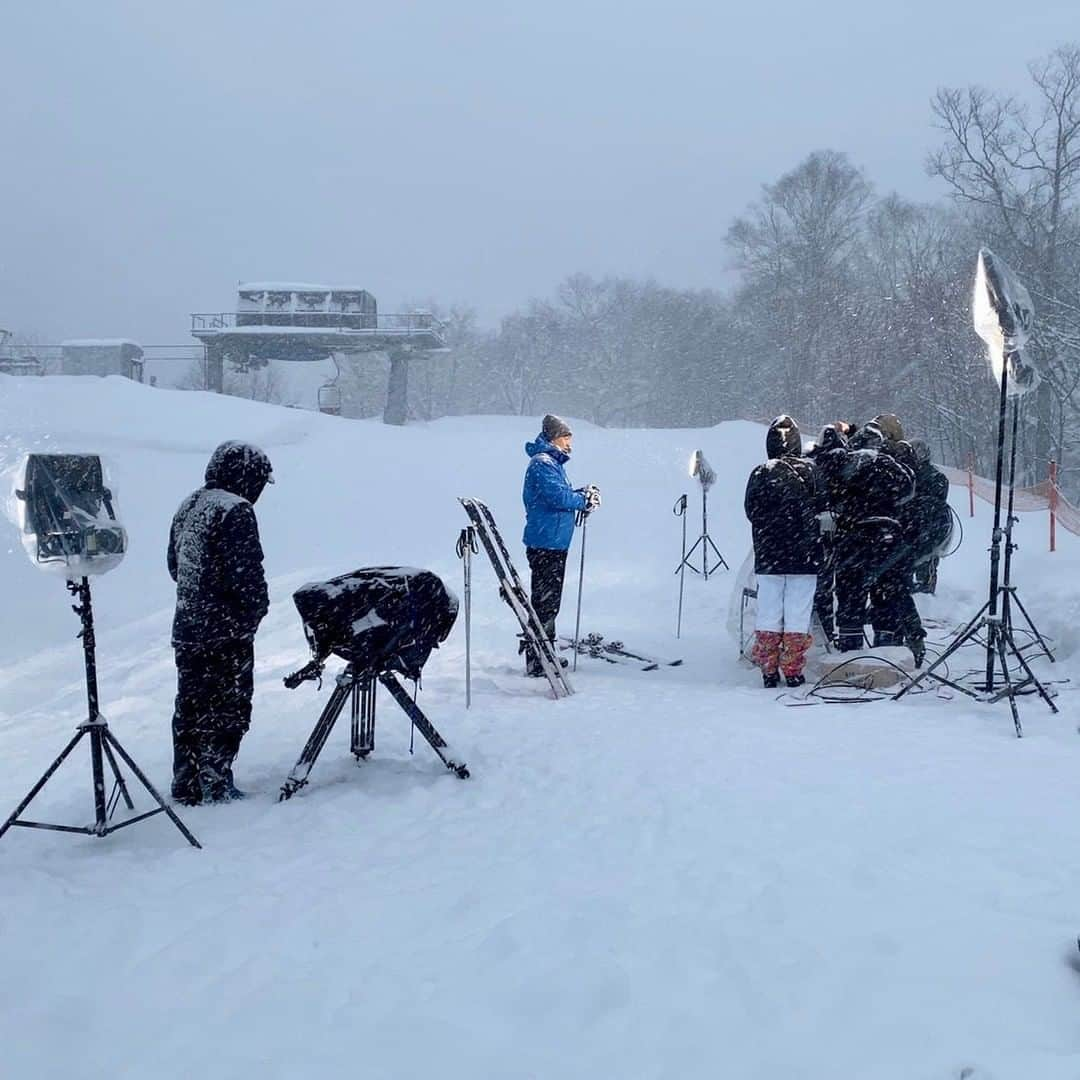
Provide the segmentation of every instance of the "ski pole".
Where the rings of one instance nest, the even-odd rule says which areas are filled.
[[[465,612],[466,661],[466,708],[471,708],[471,556],[478,551],[474,526],[469,526],[461,531],[456,547],[458,557],[462,559],[464,584]]]
[[[683,606],[686,560],[687,522],[686,514],[688,501],[688,495],[682,494],[676,502],[673,508],[673,513],[682,519],[682,556],[679,569],[680,578],[677,623],[677,639],[681,637],[681,625]]]
[[[581,526],[581,545],[576,617],[574,637],[574,647],[573,670],[576,674],[579,650],[581,612],[582,606],[583,581],[585,562],[585,553],[587,529],[588,511],[578,511],[578,521]]]

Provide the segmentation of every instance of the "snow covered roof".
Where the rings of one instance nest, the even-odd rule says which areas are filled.
[[[111,338],[109,339],[67,339],[61,342],[61,347],[106,347],[111,348],[123,346],[131,346],[142,349],[138,343],[130,339]]]
[[[313,292],[358,293],[368,291],[361,286],[331,285],[291,282],[269,282],[239,282],[238,287],[238,292]]]

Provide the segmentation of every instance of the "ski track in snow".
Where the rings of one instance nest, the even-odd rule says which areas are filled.
[[[680,491],[690,491],[692,543],[696,494],[684,474],[690,451],[699,445],[721,474],[711,496],[714,537],[736,569],[749,543],[740,503],[747,472],[762,457],[763,428],[737,423],[702,432],[604,432],[579,423],[571,479],[601,485],[605,504],[591,525],[583,627],[686,664],[649,673],[580,659],[574,698],[552,702],[545,683],[520,677],[512,620],[482,552],[474,561],[474,709],[464,710],[463,619],[426,668],[420,704],[473,774],[462,782],[444,769],[420,737],[410,757],[407,718],[382,694],[374,755],[357,766],[347,752],[348,716],[342,716],[304,790],[284,805],[274,800],[330,690],[284,690],[280,678],[307,658],[290,592],[300,584],[369,564],[427,565],[461,592],[453,541],[466,522],[455,495],[487,497],[520,569],[520,484],[531,420],[469,417],[398,430],[110,381],[0,379],[1,471],[25,448],[62,444],[66,429],[110,453],[133,550],[122,567],[95,584],[103,710],[120,740],[161,790],[168,789],[173,671],[168,639],[172,589],[162,562],[169,519],[221,438],[247,438],[270,451],[278,481],[257,505],[274,602],[258,638],[255,718],[236,768],[247,802],[181,813],[205,847],[195,852],[162,816],[103,840],[13,829],[0,843],[0,1032],[5,1078],[292,1078],[304,1076],[868,1078],[872,1080],[1063,1078],[1080,1075],[1080,973],[1074,965],[1080,832],[1076,690],[1063,683],[1057,717],[1032,698],[1021,705],[1026,738],[1016,741],[1007,709],[925,695],[905,702],[787,708],[736,661],[725,627],[733,572],[705,581],[688,576],[683,641],[673,638],[680,522],[669,511]],[[6,815],[61,748],[86,709],[76,623],[61,583],[32,570],[12,529],[0,551],[4,661],[0,669],[0,813]],[[1074,679],[1079,543],[1047,556],[1040,515],[1022,521],[1017,576],[1027,608],[1062,645],[1061,663],[1040,673]],[[942,565],[942,591],[923,610],[957,623],[982,602],[988,511],[968,522],[964,549]],[[56,776],[28,812],[36,819],[78,823],[93,813],[85,750]],[[575,549],[559,629],[573,632]]]

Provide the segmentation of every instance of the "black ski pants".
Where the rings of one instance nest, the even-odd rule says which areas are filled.
[[[909,644],[926,636],[912,593],[914,567],[905,553],[882,572],[873,583],[871,590],[871,620],[875,634],[875,640],[885,644]]]
[[[198,645],[178,644],[174,645],[177,674],[177,692],[172,726],[174,755],[172,793],[174,798],[189,803],[221,801],[232,797],[235,791],[232,768],[243,737],[250,725],[253,690],[254,647],[252,639],[233,639]]]
[[[531,575],[531,602],[549,639],[554,640],[556,635],[555,620],[560,611],[568,551],[562,550],[527,548],[526,553]],[[533,665],[537,663],[527,649],[527,662]]]

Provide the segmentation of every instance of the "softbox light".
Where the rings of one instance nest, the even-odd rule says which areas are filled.
[[[1022,351],[1029,339],[1034,322],[1034,308],[1029,292],[1007,263],[987,248],[981,248],[978,255],[972,307],[974,330],[988,346],[988,358],[994,379],[999,382],[1007,374],[1009,396],[1019,396],[1033,389],[1039,382],[1038,370],[1023,356]]]

